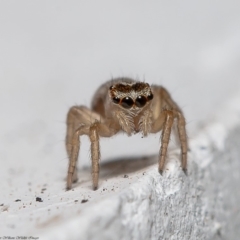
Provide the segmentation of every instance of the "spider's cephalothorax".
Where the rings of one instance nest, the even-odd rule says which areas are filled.
[[[92,108],[90,109],[84,106],[73,106],[69,111],[67,117],[67,127],[66,146],[69,159],[69,163],[67,181],[67,189],[71,189],[72,183],[77,181],[77,169],[76,165],[80,147],[80,141],[79,139],[81,135],[88,135],[91,143],[92,177],[94,191],[98,188],[99,167],[100,155],[100,150],[99,141],[100,137],[110,137],[121,131],[125,132],[129,137],[133,133],[142,132],[142,135],[146,137],[150,133],[156,133],[162,130],[161,139],[161,145],[159,153],[158,167],[159,173],[163,172],[167,149],[173,124],[176,123],[181,146],[181,157],[182,168],[186,173],[187,167],[187,139],[185,125],[185,119],[181,110],[178,105],[174,102],[166,89],[161,86],[154,85],[150,87],[148,83],[135,81],[134,79],[126,78],[118,78],[107,82],[100,86],[93,97]]]
[[[134,109],[138,109],[142,108],[153,99],[153,94],[150,87],[148,83],[140,82],[130,83],[126,83],[122,82],[124,83],[119,83],[115,85],[110,86],[109,90],[109,94],[113,103],[117,104],[123,108],[125,109],[129,109],[133,108]]]

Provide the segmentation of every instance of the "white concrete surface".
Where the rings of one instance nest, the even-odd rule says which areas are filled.
[[[221,113],[212,122],[207,124],[190,142],[189,165],[188,177],[184,175],[180,168],[178,152],[174,151],[170,153],[165,172],[162,177],[158,174],[156,165],[148,167],[137,172],[131,173],[126,181],[123,176],[110,179],[110,185],[103,184],[105,191],[113,190],[118,192],[98,202],[89,203],[87,207],[69,221],[64,220],[45,229],[45,233],[41,235],[43,239],[171,239],[238,239],[239,235],[240,211],[239,205],[240,195],[239,187],[240,175],[240,126],[239,121],[233,124],[233,119],[240,119],[240,93],[224,105],[222,109],[228,113],[228,121],[224,118],[225,114]],[[126,183],[132,185],[126,188]],[[150,161],[151,157],[143,161]]]
[[[179,2],[109,1],[90,2],[82,1],[23,1],[0,1],[0,107],[1,111],[0,124],[0,206],[0,238],[22,236],[49,239],[83,239],[92,234],[96,239],[147,238],[157,239],[161,236],[166,239],[179,239],[187,235],[191,239],[204,239],[205,234],[212,236],[217,233],[224,235],[229,227],[224,221],[238,215],[225,210],[224,196],[232,194],[232,205],[239,196],[233,189],[234,184],[239,178],[236,161],[239,153],[235,143],[238,139],[239,131],[232,132],[239,122],[239,105],[240,73],[239,64],[240,54],[239,1],[183,1]],[[90,104],[92,94],[100,83],[110,78],[125,75],[156,84],[161,84],[169,89],[173,97],[184,110],[188,123],[188,133],[191,144],[190,169],[189,176],[185,177],[179,169],[177,145],[173,140],[173,147],[169,154],[168,169],[163,177],[157,174],[154,155],[159,151],[159,134],[143,140],[139,135],[128,138],[123,135],[101,140],[102,165],[100,189],[94,193],[91,189],[89,165],[89,142],[84,137],[79,164],[83,167],[80,180],[71,192],[64,192],[67,163],[64,142],[66,113],[69,107],[75,104]],[[218,184],[228,186],[229,192],[220,191]],[[36,197],[41,197],[42,202],[36,202]],[[229,145],[225,145],[225,139],[229,139]],[[229,165],[227,159],[233,159]],[[81,203],[85,198],[89,202]],[[186,208],[186,203],[193,208]]]

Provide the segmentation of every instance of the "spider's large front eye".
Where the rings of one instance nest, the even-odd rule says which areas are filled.
[[[129,97],[126,97],[122,99],[121,103],[122,107],[127,108],[131,108],[132,107],[134,103],[133,99]]]
[[[135,103],[137,107],[142,107],[146,104],[147,100],[144,96],[138,96],[136,99]]]

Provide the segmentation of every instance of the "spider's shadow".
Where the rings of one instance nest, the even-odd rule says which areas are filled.
[[[130,157],[119,158],[117,159],[108,159],[101,163],[100,164],[100,180],[101,180],[113,177],[130,174],[141,170],[157,163],[157,155],[152,155],[148,156]],[[83,173],[86,176],[85,174],[90,174],[91,172],[91,167],[84,167],[83,169],[79,170],[79,173],[80,177]],[[83,178],[81,182],[85,182],[86,178],[84,181]]]
[[[132,173],[148,167],[152,165],[157,163],[157,155],[151,155],[151,156],[131,157],[127,157],[116,159],[110,159],[105,162],[104,161],[101,165],[100,171],[101,169],[100,176],[102,178],[109,177],[113,177],[121,175],[130,174]]]

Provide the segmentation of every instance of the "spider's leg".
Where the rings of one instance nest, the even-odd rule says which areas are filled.
[[[91,149],[92,171],[92,175],[93,187],[95,191],[98,187],[99,169],[100,151],[99,142],[99,136],[106,137],[110,137],[120,130],[119,125],[115,123],[113,119],[103,120],[101,116],[97,113],[83,106],[73,106],[69,111],[67,119],[67,127],[66,146],[69,158],[69,164],[67,180],[67,189],[71,189],[73,182],[77,181],[77,162],[79,153],[80,145],[80,139],[79,139],[81,135],[88,135],[90,139],[91,143]]]
[[[171,130],[173,123],[173,112],[169,110],[165,110],[161,113],[164,115],[165,121],[163,127],[161,138],[161,146],[159,156],[159,173],[162,174],[166,157],[167,150],[169,142],[171,131]]]
[[[152,131],[154,133],[163,129],[162,136],[162,144],[160,152],[159,167],[160,174],[163,170],[166,154],[168,144],[170,136],[171,130],[172,125],[175,118],[177,119],[177,124],[179,139],[180,139],[181,149],[182,160],[181,161],[183,170],[186,174],[187,168],[187,137],[185,125],[185,119],[183,114],[180,108],[177,104],[171,97],[167,90],[160,86],[154,86],[154,93],[156,98],[154,110],[155,114],[152,126]]]
[[[71,151],[69,162],[68,172],[67,179],[67,184],[66,189],[69,190],[71,189],[74,175],[76,172],[76,165],[79,153],[80,145],[80,141],[79,137],[84,134],[88,134],[89,130],[89,126],[86,126],[82,125],[77,129],[73,135],[71,143],[72,148]]]
[[[99,141],[99,136],[106,137],[110,137],[117,133],[120,129],[115,126],[116,127],[112,128],[110,126],[112,122],[111,120],[102,123],[102,122],[97,121],[90,126],[89,132],[89,136],[91,143],[91,151],[92,171],[92,175],[93,189],[96,190],[97,190],[98,186],[99,172],[100,150]]]
[[[185,120],[184,116],[180,113],[178,111],[177,116],[177,120],[178,118],[177,124],[179,137],[181,146],[182,162],[182,168],[185,173],[187,173],[187,140],[187,136],[185,126]]]
[[[87,108],[83,106],[75,106],[71,107],[67,115],[67,125],[66,144],[66,148],[69,160],[70,162],[73,144],[72,143],[74,136],[76,130],[82,125],[91,125],[92,118],[93,119],[100,119],[99,115],[93,112]],[[73,174],[72,181],[75,182],[78,180],[77,171],[77,166],[76,166]]]
[[[99,171],[100,149],[99,146],[99,138],[97,122],[96,124],[91,125],[90,129],[89,136],[91,143],[91,152],[92,170],[92,178],[93,188],[95,191],[98,187]]]
[[[186,125],[184,116],[179,106],[173,100],[168,92],[165,88],[161,88],[160,92],[162,100],[166,105],[169,108],[173,110],[174,114],[174,118],[177,118],[177,123],[178,131],[181,147],[181,152],[182,158],[181,162],[182,164],[182,168],[185,173],[187,172],[187,137],[185,125]]]

